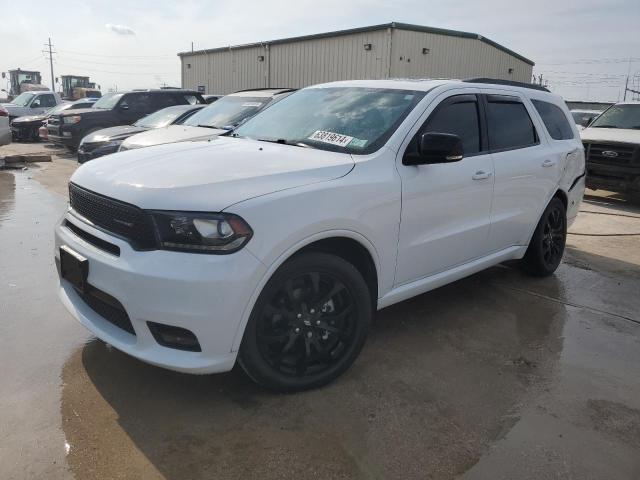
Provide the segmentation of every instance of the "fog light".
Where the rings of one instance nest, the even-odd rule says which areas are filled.
[[[195,335],[189,330],[179,327],[152,322],[147,322],[149,328],[154,338],[160,345],[171,348],[188,351],[200,352],[201,348]]]

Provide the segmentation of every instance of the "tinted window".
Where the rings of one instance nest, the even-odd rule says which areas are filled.
[[[40,106],[43,107],[52,107],[56,105],[55,99],[53,95],[48,94],[46,95],[41,95],[40,98]]]
[[[129,94],[122,100],[121,105],[128,105],[131,110],[140,111],[154,111],[152,104],[151,98],[151,94],[145,93],[137,93],[135,94]]]
[[[480,139],[479,120],[477,102],[473,101],[450,103],[436,110],[434,114],[427,120],[426,126],[420,133],[430,132],[445,133],[458,135],[461,139],[463,143],[463,150],[465,155],[477,153],[480,151]]]
[[[525,107],[519,100],[512,97],[492,95],[488,96],[487,113],[489,145],[492,150],[499,150],[521,148],[537,143],[537,136],[531,119]]]
[[[553,104],[548,102],[537,100],[531,100],[534,106],[540,115],[551,137],[556,140],[561,140],[572,139],[574,135],[564,113],[560,108]]]

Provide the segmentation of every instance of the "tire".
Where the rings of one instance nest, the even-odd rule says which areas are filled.
[[[71,153],[73,153],[77,152],[77,146],[71,145],[66,145],[67,150]]]
[[[539,221],[524,257],[521,261],[521,265],[524,271],[534,276],[543,277],[553,274],[561,262],[564,251],[566,240],[567,221],[566,218],[566,209],[563,202],[555,196],[549,203],[542,215]]]
[[[363,276],[352,264],[334,255],[318,252],[310,252],[294,256],[279,268],[265,286],[254,307],[245,330],[239,354],[239,363],[251,379],[268,389],[283,392],[293,392],[317,388],[330,382],[342,374],[352,365],[364,345],[372,315],[371,295]]]

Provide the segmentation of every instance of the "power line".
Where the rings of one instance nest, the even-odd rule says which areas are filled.
[[[64,68],[77,69],[83,69],[90,72],[95,72],[115,74],[132,75],[179,75],[179,70],[171,72],[150,72],[146,71],[134,72],[125,72],[105,70],[97,69],[93,68],[89,68],[85,66],[80,66],[67,64],[63,62],[55,62]]]
[[[115,58],[173,58],[175,55],[164,54],[166,55],[109,55],[101,54],[86,52],[82,52],[70,50],[64,50],[60,49],[61,52],[69,53],[78,55],[98,57]]]
[[[124,64],[117,62],[99,62],[81,59],[69,57],[65,55],[63,58],[67,58],[74,62],[91,64],[112,66],[133,67],[145,66],[156,67],[161,67],[166,66],[166,64],[150,63],[146,63]],[[177,58],[174,63],[178,62]]]

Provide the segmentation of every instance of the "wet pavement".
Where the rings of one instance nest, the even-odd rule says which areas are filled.
[[[156,479],[307,478],[415,479],[419,478],[512,479],[578,478],[583,479],[638,479],[640,470],[640,236],[608,237],[570,236],[565,262],[554,276],[543,280],[527,277],[511,266],[500,266],[379,312],[361,356],[345,375],[324,389],[293,395],[277,395],[263,391],[237,370],[222,375],[190,377],[140,363],[92,337],[66,313],[56,297],[52,228],[66,207],[64,184],[74,165],[70,160],[61,159],[39,170],[0,174],[0,361],[3,384],[0,394],[0,478]],[[591,198],[582,209],[601,212],[582,214],[571,231],[578,233],[632,233],[640,229],[640,209],[613,198]]]

